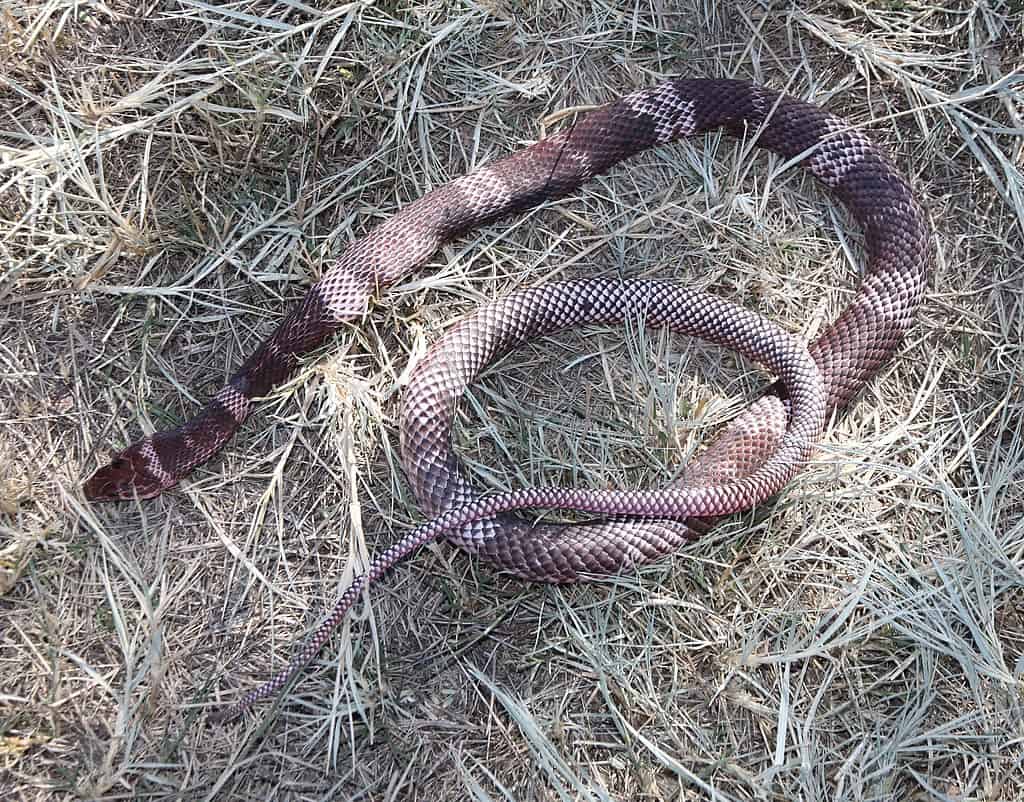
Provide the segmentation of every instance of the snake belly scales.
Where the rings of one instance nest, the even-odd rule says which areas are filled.
[[[400,424],[402,465],[420,506],[433,518],[375,557],[284,670],[212,718],[230,718],[283,688],[321,649],[365,587],[422,544],[443,537],[508,571],[530,580],[563,583],[620,571],[662,557],[706,531],[717,516],[749,508],[777,493],[807,460],[828,415],[845,407],[892,353],[915,317],[931,267],[930,234],[922,211],[906,181],[877,146],[848,123],[814,105],[758,85],[725,79],[673,79],[601,106],[558,133],[430,191],[353,243],[210,401],[189,421],[131,444],[85,482],[84,494],[95,501],[154,497],[215,454],[248,417],[255,400],[294,374],[303,356],[321,345],[345,323],[363,318],[375,293],[421,267],[442,244],[497,219],[565,195],[633,154],[683,138],[719,129],[802,165],[827,187],[862,229],[867,260],[859,286],[840,316],[806,347],[779,327],[720,299],[666,282],[588,279],[521,290],[480,309],[446,333],[418,365],[409,386]],[[584,322],[641,321],[704,337],[765,364],[780,379],[724,429],[673,485],[657,490],[628,491],[534,488],[484,495],[472,488],[450,447],[454,407],[465,388],[490,360],[532,337]],[[574,509],[608,516],[602,521],[574,525],[534,524],[511,513],[517,509]]]

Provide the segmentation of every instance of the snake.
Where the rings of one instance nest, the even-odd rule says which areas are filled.
[[[483,225],[565,196],[634,154],[715,130],[771,152],[811,173],[844,208],[862,232],[865,257],[858,286],[838,316],[807,345],[777,325],[712,294],[690,290],[668,281],[588,278],[522,289],[477,309],[434,344],[412,372],[399,421],[401,462],[414,495],[429,519],[377,554],[354,580],[284,670],[210,717],[222,721],[281,691],[317,655],[364,589],[425,543],[444,538],[512,574],[535,582],[568,583],[619,572],[662,558],[707,532],[719,517],[756,506],[776,495],[808,461],[828,417],[844,410],[895,351],[916,317],[932,269],[931,236],[925,215],[908,182],[878,145],[856,126],[814,104],[759,84],[733,79],[672,78],[597,107],[558,132],[427,192],[352,243],[197,414],[177,427],[146,436],[116,454],[83,484],[89,501],[147,499],[169,489],[219,451],[251,414],[255,401],[292,376],[305,358],[345,325],[364,318],[378,292],[423,266],[440,246]],[[752,404],[732,420],[672,484],[652,490],[537,487],[483,494],[473,486],[451,447],[457,400],[488,363],[532,338],[582,324],[635,322],[702,337],[761,363],[777,377]],[[521,517],[516,510],[577,510],[600,518],[572,525]]]

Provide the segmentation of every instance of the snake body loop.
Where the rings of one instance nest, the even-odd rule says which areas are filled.
[[[302,356],[320,345],[345,322],[363,317],[375,292],[422,266],[440,245],[483,224],[564,195],[633,154],[684,137],[718,129],[798,162],[828,188],[862,229],[867,259],[860,284],[842,313],[807,349],[815,374],[807,373],[802,348],[778,329],[723,302],[656,282],[576,282],[520,292],[487,307],[451,331],[418,369],[402,420],[402,464],[420,504],[437,518],[380,555],[350,589],[286,671],[227,711],[232,714],[278,688],[317,652],[364,585],[422,543],[442,535],[513,573],[539,581],[568,582],[656,559],[707,529],[713,517],[757,503],[778,490],[802,464],[826,414],[846,406],[891,354],[913,321],[930,272],[929,231],[908,184],[868,137],[818,107],[757,85],[731,80],[677,79],[627,95],[595,110],[569,128],[429,192],[355,242],[195,417],[174,429],[146,437],[121,452],[84,484],[88,499],[108,500],[156,496],[215,454],[247,418],[254,401],[294,373]],[[640,310],[646,322],[698,333],[764,360],[782,379],[735,420],[686,471],[678,485],[649,493],[595,494],[580,490],[532,489],[480,499],[470,487],[450,451],[450,425],[455,400],[489,358],[533,335],[593,319],[619,320]],[[572,527],[532,526],[507,513],[522,506],[583,509],[612,516],[608,521]],[[693,317],[705,307],[716,312],[704,321]],[[754,351],[773,342],[777,353]]]
[[[219,715],[230,719],[260,699],[275,694],[321,649],[364,587],[420,546],[444,536],[473,552],[494,548],[495,561],[513,566],[518,574],[547,581],[576,581],[582,572],[607,573],[660,556],[668,543],[658,530],[671,531],[681,519],[724,515],[753,507],[778,492],[805,463],[824,426],[826,404],[823,384],[816,363],[800,341],[763,317],[708,294],[686,290],[668,282],[596,279],[552,284],[517,292],[479,309],[435,344],[413,374],[401,423],[404,453],[416,453],[418,470],[408,473],[420,501],[435,506],[440,514],[373,559],[367,571],[348,588],[312,638],[285,669]],[[493,359],[527,340],[583,323],[623,323],[628,321],[664,327],[733,349],[773,370],[788,395],[790,411],[783,436],[772,446],[773,453],[748,475],[717,484],[634,491],[532,488],[484,496],[477,495],[453,464],[450,429],[455,406],[465,386]],[[611,517],[597,524],[536,526],[509,513],[524,509],[578,510]]]

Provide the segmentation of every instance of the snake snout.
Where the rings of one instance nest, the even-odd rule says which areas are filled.
[[[83,490],[85,497],[91,501],[110,501],[136,498],[151,498],[159,494],[167,486],[149,467],[149,461],[141,451],[139,444],[135,444],[113,458],[110,463],[100,468],[84,483]]]

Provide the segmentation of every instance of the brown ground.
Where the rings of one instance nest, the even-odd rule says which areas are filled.
[[[5,799],[430,799],[996,800],[1022,798],[1024,633],[1024,451],[1021,382],[1024,363],[1024,88],[1020,2],[778,4],[543,2],[354,3],[27,0],[0,4],[0,372],[0,795]],[[897,357],[830,433],[815,463],[774,507],[733,520],[677,558],[615,580],[555,590],[504,577],[444,545],[424,551],[391,575],[283,699],[235,725],[205,727],[205,709],[236,697],[282,664],[350,576],[349,560],[389,544],[419,518],[399,472],[393,423],[405,370],[446,324],[479,302],[556,275],[670,275],[759,309],[808,337],[845,303],[860,259],[860,234],[809,178],[715,136],[641,156],[567,200],[477,232],[442,251],[272,398],[223,454],[161,500],[88,507],[79,482],[118,446],[193,412],[348,241],[426,190],[538,137],[548,114],[606,100],[671,74],[752,78],[830,107],[881,140],[921,194],[936,227],[937,270],[918,324]],[[482,483],[499,487],[541,482],[603,486],[657,485],[764,381],[717,351],[685,340],[601,330],[561,336],[509,356],[472,395],[458,442]]]

